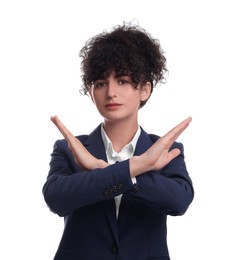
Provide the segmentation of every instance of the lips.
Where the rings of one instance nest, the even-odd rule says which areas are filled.
[[[106,105],[105,104],[106,109],[112,111],[119,109],[119,107],[122,105],[118,103],[110,103]]]
[[[115,103],[110,103],[105,106],[106,107],[116,107],[121,106],[121,104]]]

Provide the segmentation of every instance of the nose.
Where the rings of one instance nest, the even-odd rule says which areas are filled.
[[[116,94],[117,90],[116,85],[114,81],[110,81],[107,88],[107,95],[108,99],[111,99],[117,96],[117,92]]]

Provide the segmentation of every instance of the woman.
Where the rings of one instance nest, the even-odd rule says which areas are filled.
[[[181,215],[185,213],[193,199],[194,193],[192,183],[186,168],[183,151],[183,145],[175,141],[178,137],[187,127],[190,122],[191,118],[185,120],[162,137],[146,133],[138,123],[138,113],[140,108],[144,106],[151,95],[154,86],[159,82],[163,82],[166,69],[166,61],[158,41],[154,39],[141,27],[125,24],[113,28],[112,32],[104,32],[87,41],[80,54],[82,59],[83,85],[83,94],[89,94],[96,107],[104,120],[91,134],[74,137],[62,123],[56,115],[51,119],[66,139],[56,141],[51,157],[50,168],[47,180],[43,188],[43,193],[47,204],[53,212],[65,218],[65,225],[63,234],[54,260],[109,260],[116,259],[123,260],[170,259],[166,238],[167,234],[166,221],[168,215]]]

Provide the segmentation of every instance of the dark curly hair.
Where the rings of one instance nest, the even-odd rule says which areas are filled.
[[[153,91],[153,87],[159,82],[164,84],[165,80],[164,74],[167,72],[166,63],[166,58],[164,57],[162,49],[158,40],[151,37],[151,35],[137,25],[125,24],[119,25],[113,28],[113,30],[109,33],[105,31],[88,40],[78,55],[82,58],[81,66],[83,86],[81,92],[86,95],[94,82],[99,79],[104,79],[108,77],[113,70],[117,76],[130,76],[135,88],[139,85],[145,85],[146,81],[151,83],[151,92]],[[145,101],[139,105],[141,107],[147,102]]]

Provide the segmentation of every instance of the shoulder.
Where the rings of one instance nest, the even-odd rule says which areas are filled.
[[[149,139],[150,140],[152,144],[156,142],[157,140],[161,138],[161,136],[154,134],[145,132],[145,130],[141,128],[141,132],[142,136],[146,139]],[[183,151],[183,144],[181,142],[175,141],[172,145],[170,149],[170,150],[176,148],[181,149],[179,150]]]
[[[90,134],[86,134],[78,135],[74,136],[83,144],[86,145],[92,142],[97,139],[101,134],[101,125],[98,125]],[[66,139],[57,139],[54,144],[54,148],[63,148],[68,147],[68,143],[67,143]]]
[[[141,130],[140,139],[144,141],[149,142],[152,144],[156,142],[160,137],[160,136],[155,134],[151,134],[147,132],[141,127],[140,128]]]

